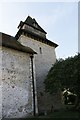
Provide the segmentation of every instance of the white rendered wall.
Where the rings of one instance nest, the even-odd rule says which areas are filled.
[[[0,120],[2,119],[2,47],[0,47]]]
[[[26,36],[21,35],[18,41],[25,46],[26,46],[30,47],[37,52],[37,55],[35,55],[35,61],[36,69],[35,67],[36,72],[36,76],[38,83],[36,84],[40,85],[40,86],[39,86],[41,90],[42,87],[41,86],[43,86],[41,83],[45,78],[45,77],[52,66],[55,62],[56,61],[55,48],[46,44],[30,38]],[[42,55],[40,52],[40,46],[42,50]],[[39,83],[40,81],[40,84]]]
[[[15,50],[3,47],[2,52],[2,80],[3,84],[2,89],[2,117],[5,118],[20,118],[29,116],[33,114],[33,110],[32,93],[32,83],[30,63],[30,55],[26,53],[25,53]],[[0,55],[1,57],[1,52]]]
[[[51,46],[41,42],[28,37],[23,35],[22,34],[18,40],[22,45],[27,46],[31,48],[38,53],[37,54],[36,56],[35,54],[35,67],[36,75],[37,85],[38,101],[38,107],[39,109],[43,109],[47,110],[48,108],[50,111],[52,104],[54,104],[56,103],[53,103],[53,100],[54,98],[55,100],[55,95],[53,99],[51,96],[50,95],[44,92],[45,91],[44,84],[44,80],[46,77],[49,71],[52,66],[56,61],[55,48],[56,47]],[[40,47],[42,52],[41,54],[40,52]],[[41,95],[42,93],[42,97]]]

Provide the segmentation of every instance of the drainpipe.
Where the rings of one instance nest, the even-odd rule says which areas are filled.
[[[31,64],[32,74],[32,79],[33,91],[33,111],[34,117],[36,115],[36,111],[35,104],[35,89],[34,78],[34,74],[33,61],[33,55],[30,56],[31,60]]]

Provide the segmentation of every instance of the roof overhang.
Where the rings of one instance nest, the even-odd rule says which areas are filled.
[[[20,36],[23,32],[32,36],[36,39],[35,40],[39,41],[54,47],[55,47],[55,48],[59,45],[51,41],[46,38],[43,38],[43,37],[33,33],[33,32],[23,29],[20,29],[17,33],[15,37],[17,39],[19,39]],[[38,38],[39,38],[39,39],[38,40]]]
[[[38,54],[36,52],[29,47],[27,47],[19,43],[15,38],[15,37],[2,33],[0,33],[0,45],[5,47],[14,49],[20,51],[32,54]]]

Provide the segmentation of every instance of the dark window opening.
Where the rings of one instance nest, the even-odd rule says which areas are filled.
[[[40,46],[40,54],[42,54],[42,48]]]

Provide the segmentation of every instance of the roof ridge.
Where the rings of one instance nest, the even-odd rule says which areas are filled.
[[[38,27],[37,29],[45,33],[46,33],[44,29],[37,23],[36,19],[31,17],[32,16],[28,16],[24,22],[24,23],[29,25],[33,27],[36,27],[32,24],[36,23]]]

